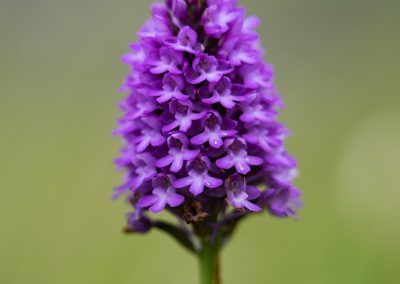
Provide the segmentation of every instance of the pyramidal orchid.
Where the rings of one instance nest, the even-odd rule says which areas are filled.
[[[296,217],[296,211],[301,205],[301,194],[292,183],[297,174],[297,163],[285,150],[284,143],[289,131],[277,120],[278,110],[284,106],[274,83],[274,70],[272,66],[264,62],[260,39],[256,29],[261,23],[256,16],[245,17],[243,8],[239,7],[236,0],[167,0],[152,6],[152,16],[138,32],[138,42],[130,45],[130,51],[121,60],[131,68],[120,90],[128,94],[120,105],[124,115],[119,121],[119,126],[113,134],[122,136],[124,143],[120,157],[116,159],[117,167],[125,171],[124,183],[115,188],[114,197],[125,196],[132,208],[128,214],[126,232],[133,233],[146,233],[153,229],[159,229],[169,234],[190,251],[199,257],[201,270],[201,284],[221,283],[218,274],[218,254],[228,242],[240,221],[251,215],[267,212],[276,217]],[[177,222],[163,221],[157,217],[159,212],[169,212]]]

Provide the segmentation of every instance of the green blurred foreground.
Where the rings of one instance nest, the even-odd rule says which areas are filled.
[[[111,161],[118,151],[119,141],[110,137],[118,111],[116,105],[121,98],[116,91],[127,69],[119,61],[120,55],[127,51],[127,43],[135,39],[135,33],[148,16],[149,1],[100,1],[1,0],[0,5],[0,176],[0,284],[149,283],[197,284],[197,262],[167,237],[156,231],[146,236],[125,236],[121,232],[127,207],[122,200],[114,202],[110,200],[111,188],[120,182],[121,175],[115,171]],[[294,132],[288,144],[291,152],[299,158],[301,173],[298,185],[304,192],[304,207],[299,221],[273,219],[266,215],[254,217],[242,225],[223,257],[223,278],[226,284],[275,284],[400,283],[400,224],[399,220],[400,196],[399,163],[400,159],[399,32],[399,1],[259,0],[242,0],[249,12],[258,14],[263,19],[262,36],[268,50],[267,59],[276,65],[278,84],[288,106],[281,117]]]

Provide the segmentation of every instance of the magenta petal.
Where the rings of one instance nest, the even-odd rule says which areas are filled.
[[[159,103],[163,103],[168,101],[173,97],[171,93],[164,93],[155,100]]]
[[[244,161],[240,161],[235,163],[235,167],[238,172],[242,174],[246,174],[250,172],[250,168],[247,163],[244,162]]]
[[[170,170],[175,173],[180,171],[182,169],[184,160],[182,159],[184,158],[176,156],[174,157],[170,156],[173,160]]]
[[[246,200],[244,201],[243,201],[242,205],[249,210],[254,212],[258,212],[262,211],[262,208]]]
[[[139,152],[143,152],[149,145],[151,141],[149,139],[145,138],[143,138],[141,142],[137,145],[137,151]]]
[[[175,186],[173,187],[179,188],[183,188],[190,185],[192,183],[193,179],[192,177],[188,176],[189,177],[185,177],[174,181],[173,185]]]
[[[166,138],[163,135],[159,134],[155,134],[152,138],[151,142],[150,142],[152,146],[156,147],[161,145],[165,143],[166,142]]]
[[[253,156],[247,156],[246,158],[246,162],[250,164],[251,165],[262,165],[263,163],[263,159],[259,157]]]
[[[154,74],[161,74],[166,72],[167,70],[168,72],[168,66],[164,65],[160,65],[162,66],[158,66],[150,69],[150,72]]]
[[[220,99],[220,103],[225,107],[229,109],[233,108],[236,104],[235,103],[232,99],[231,97],[221,97]]]
[[[199,134],[193,137],[193,138],[189,141],[195,145],[201,145],[206,142],[207,142],[209,138],[207,133],[205,132],[203,132]]]
[[[215,95],[211,96],[212,97],[202,99],[203,102],[209,104],[214,104],[219,102],[220,100],[218,95]]]
[[[165,208],[166,202],[165,200],[159,199],[158,198],[157,202],[154,203],[149,209],[151,212],[156,213],[160,212]]]
[[[150,206],[156,203],[158,199],[158,197],[153,195],[149,195],[151,196],[145,196],[140,199],[137,204],[138,207],[141,208],[145,208]]]
[[[210,188],[216,188],[222,185],[223,183],[224,182],[220,179],[209,176],[208,175],[205,179],[205,185]]]
[[[164,132],[168,132],[174,129],[179,126],[179,121],[175,121],[177,120],[174,121],[167,125],[162,128],[163,133]]]
[[[160,167],[165,167],[171,164],[174,160],[175,159],[171,156],[166,156],[156,161],[156,166],[162,168]]]
[[[221,79],[222,75],[223,74],[216,72],[212,72],[214,73],[208,73],[206,76],[207,80],[212,83],[216,83],[217,82]]]
[[[214,135],[210,137],[209,141],[210,145],[214,148],[219,148],[223,146],[223,142],[221,138],[222,137],[216,136],[218,135]]]
[[[202,181],[200,180],[194,180],[189,189],[189,190],[192,194],[196,196],[203,192],[204,190],[204,185]]]
[[[240,117],[240,121],[241,119],[244,123],[245,122],[249,123],[254,121],[255,119],[254,115],[246,113],[242,114]]]
[[[187,118],[184,118],[180,120],[180,126],[179,130],[183,132],[185,132],[191,127],[192,123],[191,119]]]
[[[201,83],[207,79],[207,76],[204,74],[199,75],[197,78],[196,78],[190,81],[193,84],[197,84]]]
[[[167,201],[168,205],[172,207],[176,207],[180,205],[184,202],[184,198],[183,196],[169,190],[167,194]]]
[[[216,161],[216,164],[219,168],[224,169],[229,169],[233,167],[234,166],[234,162],[232,158],[230,156],[226,156],[226,157],[220,159]]]
[[[185,159],[185,160],[190,161],[194,160],[199,154],[200,152],[200,150],[186,150],[186,152],[185,150],[183,154]]]
[[[221,131],[221,133],[223,137],[233,136],[237,134],[237,131],[235,130],[225,130]]]

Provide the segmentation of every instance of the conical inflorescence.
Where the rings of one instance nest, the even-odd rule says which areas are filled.
[[[240,216],[265,210],[278,217],[295,216],[300,200],[300,193],[292,184],[297,172],[296,162],[285,150],[284,141],[289,131],[277,121],[278,111],[283,105],[274,83],[274,68],[263,61],[263,52],[258,34],[255,30],[260,24],[258,17],[244,17],[244,9],[238,6],[235,0],[167,0],[165,4],[152,5],[152,16],[138,32],[139,42],[130,45],[131,52],[123,56],[123,62],[131,67],[121,90],[129,95],[120,103],[124,114],[115,133],[123,137],[124,145],[116,162],[117,166],[126,171],[124,183],[115,189],[114,196],[126,195],[134,209],[128,219],[128,227],[135,232],[147,232],[154,223],[147,213],[156,213],[166,210],[189,223],[206,222],[218,224],[228,212],[237,212]]]

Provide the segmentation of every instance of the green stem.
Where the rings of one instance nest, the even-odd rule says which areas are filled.
[[[203,242],[202,250],[199,252],[200,278],[200,284],[221,284],[220,280],[219,269],[219,251],[218,246],[209,242]]]

